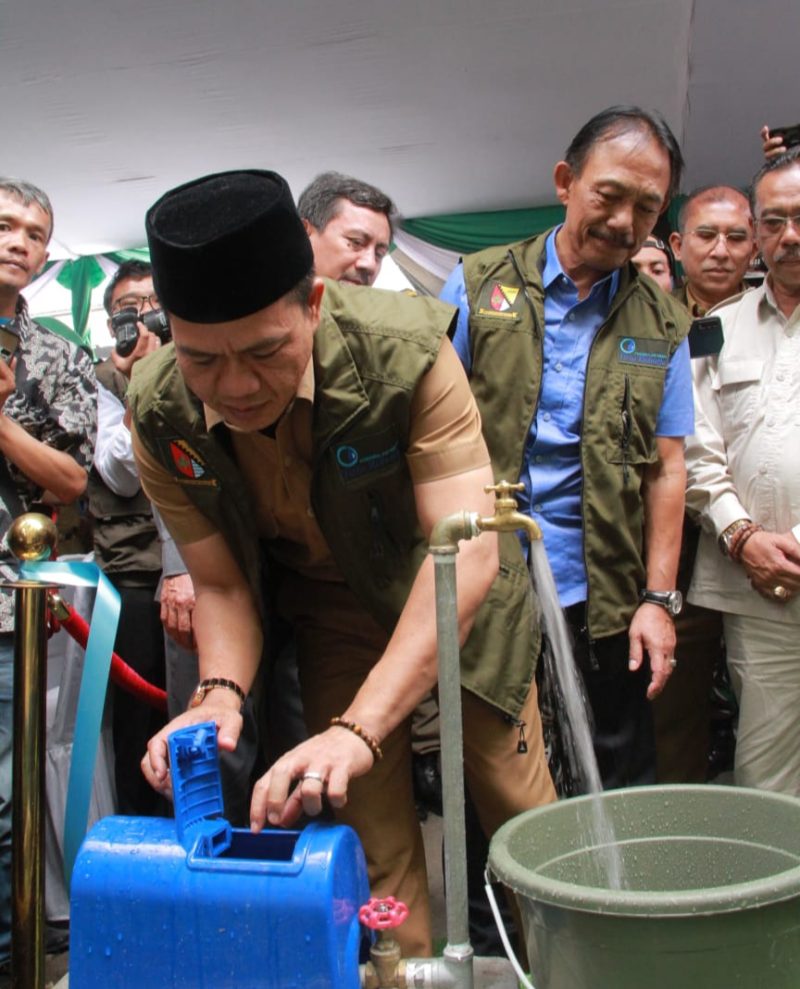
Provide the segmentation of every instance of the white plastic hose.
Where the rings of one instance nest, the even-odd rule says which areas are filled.
[[[488,868],[484,872],[485,884],[485,891],[490,905],[497,929],[507,956],[520,983],[527,989],[535,989],[520,965],[508,937],[491,884],[490,876]]]

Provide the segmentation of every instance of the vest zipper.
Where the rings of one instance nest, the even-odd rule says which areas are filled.
[[[526,282],[519,263],[511,250],[508,250],[508,257],[520,281],[522,292],[533,317],[534,333],[537,338],[541,338],[541,332],[539,326],[535,308],[527,290]]]
[[[368,492],[370,526],[372,535],[372,544],[370,552],[370,558],[374,560],[383,560],[386,554],[386,532],[383,524],[382,515],[378,499],[374,492]]]
[[[590,631],[589,615],[590,611],[589,602],[591,593],[590,578],[590,571],[586,554],[585,519],[585,510],[584,497],[585,489],[584,480],[586,473],[583,452],[583,441],[581,436],[580,451],[582,481],[581,506],[582,524],[583,532],[582,537],[584,562],[587,589],[585,607],[585,618],[589,661],[593,670],[600,669],[593,648],[593,640]],[[610,306],[606,317],[598,328],[590,345],[586,366],[588,374],[593,352],[598,338],[606,327],[617,310],[632,292],[635,277],[624,290],[618,290]],[[586,422],[586,386],[584,383],[583,412],[582,421]],[[623,463],[623,470],[627,465]]]
[[[626,485],[629,479],[629,446],[633,427],[632,414],[632,407],[630,377],[626,374],[624,380],[624,392],[621,412],[622,428],[621,439],[623,480]]]

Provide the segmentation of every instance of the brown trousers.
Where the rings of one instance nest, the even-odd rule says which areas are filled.
[[[337,819],[355,828],[366,853],[372,896],[395,896],[407,904],[411,914],[396,933],[405,957],[428,957],[432,951],[429,896],[423,842],[414,804],[411,768],[411,733],[409,717],[381,742],[384,756],[366,775],[350,782],[347,806],[336,813]],[[279,612],[292,624],[297,642],[298,664],[306,723],[311,734],[326,730],[332,717],[344,711],[385,649],[389,636],[364,611],[346,585],[309,580],[289,573],[282,578],[278,601]],[[524,756],[517,753],[518,729],[506,721],[493,706],[462,690],[465,773],[482,826],[489,838],[502,823],[520,812],[553,801],[556,797],[545,759],[536,692],[533,686],[520,718],[525,721],[528,752]]]

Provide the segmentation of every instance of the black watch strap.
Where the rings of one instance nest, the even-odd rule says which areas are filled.
[[[663,607],[670,615],[675,616],[679,614],[683,605],[683,597],[680,591],[676,590],[668,591],[655,591],[644,589],[640,591],[640,602],[654,604]]]

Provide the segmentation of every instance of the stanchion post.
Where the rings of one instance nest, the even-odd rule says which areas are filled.
[[[46,622],[46,595],[51,586],[19,579],[11,584],[16,590],[14,659],[12,845],[12,986],[16,989],[44,989],[45,935],[44,840],[45,777],[44,772],[47,653]],[[17,519],[9,531],[9,547],[20,560],[31,561],[47,558],[56,546],[55,525],[45,515],[27,514]]]

